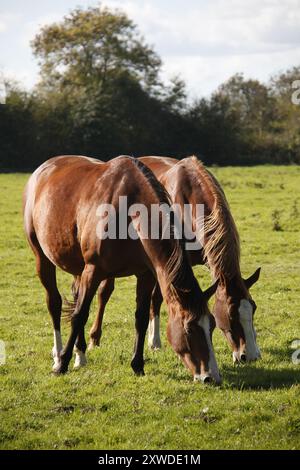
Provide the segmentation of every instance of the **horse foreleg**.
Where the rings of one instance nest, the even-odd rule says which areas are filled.
[[[91,328],[90,333],[90,340],[88,349],[90,350],[99,345],[102,332],[102,325],[105,309],[108,302],[114,290],[114,285],[115,281],[114,278],[110,278],[101,282],[98,292],[98,308],[95,319]]]
[[[151,294],[155,283],[155,279],[152,273],[149,273],[139,276],[137,280],[136,297],[137,305],[135,315],[135,321],[136,335],[133,358],[131,362],[131,367],[137,375],[144,375],[144,357],[143,357],[145,337],[149,320],[149,314],[151,298]]]
[[[151,301],[149,322],[148,341],[148,345],[150,349],[161,349],[160,328],[160,310],[163,299],[160,288],[157,282],[152,293]]]
[[[74,349],[75,357],[74,369],[78,369],[83,366],[84,366],[88,363],[87,362],[85,354],[87,346],[86,343],[85,339],[84,328],[81,328],[76,340]],[[80,285],[81,276],[74,276],[74,280],[72,286],[72,292],[74,300],[74,302],[77,298]]]

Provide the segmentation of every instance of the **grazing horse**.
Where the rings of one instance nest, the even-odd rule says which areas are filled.
[[[120,197],[127,196],[130,205],[147,207],[147,223],[151,222],[150,217],[151,205],[169,204],[170,200],[166,191],[153,174],[142,162],[127,156],[118,157],[106,163],[82,156],[62,156],[50,159],[43,164],[31,175],[24,193],[24,224],[27,238],[36,258],[37,273],[46,291],[47,304],[54,326],[53,370],[57,374],[65,373],[72,357],[74,345],[76,354],[75,367],[85,364],[86,343],[84,336],[84,327],[88,318],[90,304],[101,282],[105,279],[133,275],[137,277],[136,337],[133,358],[130,364],[136,374],[144,375],[144,361],[143,357],[144,341],[149,319],[149,311],[152,292],[157,279],[169,312],[167,333],[170,344],[193,375],[195,380],[221,382],[211,340],[211,318],[207,305],[208,298],[216,292],[216,284],[203,293],[194,276],[182,242],[174,237],[152,239],[144,236],[144,229],[137,215],[139,211],[125,213],[120,203]],[[70,313],[71,331],[66,346],[62,346],[60,327],[62,300],[56,284],[56,266],[73,275],[74,306]],[[108,222],[103,223],[103,213],[99,230],[99,206],[103,203],[113,208],[118,216],[117,221],[125,219],[127,230],[132,222],[138,239],[105,236]]]
[[[256,334],[253,322],[253,317],[256,306],[249,292],[250,287],[259,279],[260,268],[251,276],[247,279],[243,279],[240,270],[240,251],[239,236],[224,193],[216,178],[208,171],[196,157],[189,157],[179,161],[173,158],[161,157],[141,157],[139,160],[149,167],[168,192],[173,202],[179,204],[181,208],[186,204],[190,204],[192,208],[192,221],[195,226],[196,204],[204,204],[204,230],[203,245],[201,249],[188,251],[189,260],[192,266],[199,264],[206,264],[209,268],[214,279],[219,281],[213,311],[217,326],[222,330],[232,350],[234,362],[254,361],[260,357],[260,352],[256,342]],[[110,278],[102,282],[99,291],[99,308],[97,316],[90,332],[90,348],[99,345],[102,321],[105,307],[114,288],[114,279]],[[163,301],[158,284],[153,292],[151,305],[148,342],[151,348],[161,348],[159,329],[159,310]]]

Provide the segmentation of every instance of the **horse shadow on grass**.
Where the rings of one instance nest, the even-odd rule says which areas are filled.
[[[254,367],[250,365],[236,366],[224,365],[220,370],[223,381],[221,387],[226,389],[245,390],[272,390],[289,388],[293,385],[300,384],[300,370],[293,370],[289,368],[274,369],[270,369],[266,367],[260,367],[257,365]],[[168,379],[176,380],[178,382],[186,383],[190,378],[188,375],[174,371],[173,373],[166,373]]]
[[[281,389],[288,388],[294,385],[300,384],[300,365],[293,365],[291,356],[293,351],[283,348],[265,348],[263,353],[270,355],[275,362],[271,363],[266,363],[263,358],[255,363],[236,366],[231,365],[233,364],[223,364],[222,371],[222,375],[224,379],[224,385],[234,389],[259,390]]]
[[[264,352],[270,354],[276,360],[275,365],[264,363],[264,358],[254,363],[240,365],[224,364],[220,367],[220,371],[223,380],[222,387],[231,389],[246,390],[269,390],[289,388],[293,385],[300,384],[300,365],[293,365],[291,359],[291,352],[285,350],[273,348],[264,349]],[[168,377],[175,380],[184,382],[187,378],[185,374],[180,374],[178,370],[174,369],[173,371],[167,373]],[[287,361],[290,361],[290,366],[287,365]],[[278,363],[278,368],[275,367]]]
[[[293,369],[294,368],[282,367],[276,369],[266,366],[265,367],[262,362],[254,365],[248,364],[241,366],[231,366],[223,365],[222,370],[222,374],[225,386],[233,389],[258,390],[269,390],[289,388],[293,385],[300,384],[300,367]]]

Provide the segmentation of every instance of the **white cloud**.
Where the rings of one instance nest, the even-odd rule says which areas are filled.
[[[1,32],[1,25],[4,24],[3,35],[7,39],[0,42],[0,70],[6,77],[16,80],[28,89],[32,88],[36,83],[38,75],[38,65],[32,54],[30,46],[30,42],[34,37],[41,27],[45,25],[61,19],[61,15],[49,12],[47,15],[36,15],[35,19],[29,20],[22,14],[10,14],[0,15],[0,34]]]
[[[218,57],[214,56],[208,57],[186,56],[175,56],[171,58],[165,63],[164,72],[165,78],[174,75],[180,74],[184,79],[188,85],[189,94],[192,99],[201,96],[207,96],[219,86],[222,82],[226,81],[229,77],[238,72],[243,72],[246,78],[252,78],[267,82],[272,74],[285,70],[295,64],[295,53],[300,58],[300,44],[297,49],[287,50],[283,52],[276,52],[266,55],[258,53],[250,56],[240,55],[235,55]]]
[[[247,75],[265,81],[276,71],[287,68],[300,62],[300,0],[250,0],[246,1],[240,0],[189,0],[184,7],[184,1],[169,2],[165,1],[106,0],[105,5],[122,8],[136,22],[150,44],[154,44],[155,48],[164,61],[163,77],[180,74],[186,81],[191,95],[207,95],[222,82],[237,72],[243,72]]]
[[[166,79],[172,75],[180,75],[185,79],[191,96],[207,95],[236,72],[244,72],[245,76],[256,78],[266,82],[272,73],[300,63],[300,0],[250,0],[246,1],[238,0],[190,0],[186,2],[173,0],[173,2],[162,1],[106,0],[106,5],[123,9],[136,22],[150,44],[153,44],[164,62],[163,77]]]
[[[112,8],[123,9],[137,25],[140,32],[144,35],[146,42],[154,46],[164,63],[163,76],[168,77],[174,74],[180,74],[186,81],[190,92],[194,95],[208,94],[231,75],[237,72],[244,72],[246,76],[251,76],[266,81],[270,74],[300,63],[300,0],[205,0],[128,0],[103,0],[102,4]],[[37,67],[33,60],[28,43],[38,31],[40,26],[58,20],[79,2],[75,0],[65,0],[63,4],[55,0],[46,0],[39,4],[38,12],[34,10],[27,12],[23,10],[22,17],[15,26],[14,37],[10,36],[11,51],[7,54],[4,42],[0,50],[0,62],[7,61],[11,70],[27,71],[25,83],[33,83],[37,75]],[[0,14],[0,32],[4,36],[8,33],[12,23],[7,17]],[[80,4],[97,4],[96,0],[81,0]],[[6,12],[10,11],[8,2]]]
[[[300,10],[299,0],[252,0],[245,1],[239,0],[211,0],[206,2],[189,0],[186,9],[182,10],[183,2],[178,2],[181,7],[180,9],[175,1],[173,9],[170,6],[171,2],[140,2],[132,0],[107,0],[105,4],[123,9],[134,19],[148,38],[156,43],[166,54],[187,55],[229,55],[235,53],[255,53],[264,51],[268,52],[277,48],[300,42]]]
[[[6,32],[10,29],[15,26],[18,21],[20,17],[19,14],[1,13],[0,11],[0,33],[2,33]]]

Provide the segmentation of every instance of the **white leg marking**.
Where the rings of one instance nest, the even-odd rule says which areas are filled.
[[[246,344],[246,351],[247,361],[255,360],[261,357],[260,351],[256,343],[256,333],[253,324],[253,311],[252,307],[250,303],[247,299],[242,299],[240,303],[239,312],[240,322],[243,328],[245,336]]]
[[[84,352],[81,351],[75,347],[74,349],[75,353],[75,356],[74,369],[78,369],[81,367],[85,366],[87,363],[86,357]]]
[[[195,374],[194,377],[194,382],[200,382],[201,380],[201,374]]]
[[[96,346],[94,342],[92,341],[94,340],[90,340],[88,347],[88,351],[93,351],[91,350],[96,349]]]
[[[52,350],[53,360],[54,358],[53,370],[54,370],[58,367],[60,354],[63,348],[62,342],[61,335],[60,331],[56,330],[54,330],[54,345]]]
[[[211,375],[209,374],[195,374],[194,377],[194,382],[200,382],[205,383],[211,381]]]
[[[209,372],[214,380],[218,383],[220,383],[221,379],[218,368],[213,348],[210,335],[210,323],[208,315],[205,315],[201,317],[201,318],[198,322],[199,326],[201,326],[204,331],[209,351],[209,362],[208,364],[209,368]]]
[[[238,351],[233,351],[232,355],[233,359],[233,363],[236,364],[234,363],[239,363],[240,359],[240,355]]]
[[[154,318],[149,321],[148,332],[148,345],[150,349],[159,349],[161,348],[160,329],[160,320],[159,316],[155,316]]]

